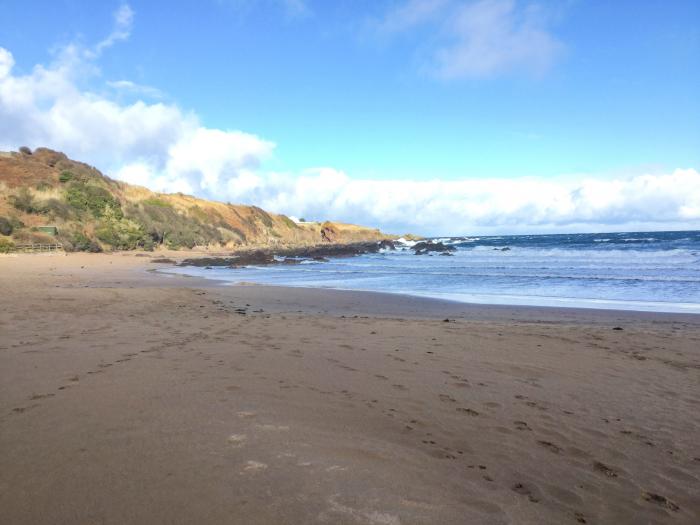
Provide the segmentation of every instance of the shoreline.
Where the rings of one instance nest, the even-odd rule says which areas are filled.
[[[392,296],[415,300],[423,300],[454,305],[460,305],[466,308],[491,309],[491,308],[513,310],[535,310],[552,311],[565,310],[578,315],[588,312],[601,315],[606,312],[610,315],[616,315],[627,313],[632,315],[641,314],[668,316],[679,316],[688,321],[693,317],[697,317],[700,323],[700,311],[684,311],[680,309],[676,311],[647,309],[621,308],[577,305],[573,306],[538,304],[514,304],[495,302],[474,302],[446,297],[440,297],[438,293],[434,295],[399,291],[395,292],[345,288],[269,284],[246,280],[245,285],[251,285],[269,287],[356,293],[361,294],[375,294]],[[174,266],[169,268],[155,269],[156,273],[200,279],[216,282],[221,286],[237,286],[240,284],[228,279],[189,274],[184,271],[168,271],[177,268],[198,268],[194,266]],[[580,300],[572,298],[554,298],[546,298],[548,299],[565,301],[570,300],[574,303]]]
[[[122,524],[158,523],[327,524],[407,525],[433,523],[537,524],[588,523],[694,523],[700,509],[700,453],[696,437],[700,431],[700,317],[690,314],[471,305],[381,293],[261,286],[223,286],[212,280],[159,274],[150,258],[127,254],[0,258],[0,288],[5,292],[0,317],[0,505],[8,522],[40,524],[92,522]]]

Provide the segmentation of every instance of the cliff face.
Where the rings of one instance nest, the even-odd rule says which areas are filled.
[[[214,247],[231,248],[241,247],[303,246],[325,243],[347,243],[389,239],[377,229],[333,222],[317,223],[296,223],[285,216],[267,212],[255,206],[235,205],[205,200],[182,194],[164,194],[110,179],[93,167],[70,159],[65,154],[43,148],[32,151],[0,153],[0,244],[16,243],[62,242],[67,249],[98,251],[104,249],[151,249],[161,246],[172,248]],[[55,225],[59,233],[54,238],[38,228]]]

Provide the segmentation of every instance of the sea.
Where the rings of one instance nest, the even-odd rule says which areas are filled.
[[[252,266],[238,269],[179,267],[167,271],[220,280],[229,283],[252,282],[268,285],[374,291],[437,298],[468,303],[608,309],[666,312],[700,313],[700,231],[656,232],[445,237],[432,239],[456,248],[452,256],[414,254],[412,241],[400,239],[395,250],[383,250],[378,253],[332,259],[327,262],[306,261],[293,265]]]

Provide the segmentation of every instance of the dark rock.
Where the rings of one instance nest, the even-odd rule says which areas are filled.
[[[206,257],[204,258],[198,258],[186,259],[181,262],[180,266],[210,267],[215,267],[231,266],[235,259],[231,258],[221,257],[222,258],[214,257]]]
[[[211,257],[184,259],[180,266],[211,267],[227,267],[236,268],[249,265],[297,264],[304,260],[313,260],[326,263],[330,257],[349,257],[369,253],[377,253],[380,249],[393,246],[393,241],[382,241],[378,242],[368,242],[349,244],[327,244],[297,248],[284,248],[273,250],[269,249],[237,252],[233,257]]]
[[[441,253],[456,251],[455,247],[446,245],[441,242],[436,243],[431,241],[422,241],[415,244],[412,248],[416,255],[422,255],[427,254],[431,252],[443,252]]]
[[[447,252],[444,252],[440,253],[440,256],[454,256],[454,254]]]
[[[152,263],[171,264],[176,264],[176,261],[173,260],[168,258],[158,258],[156,259],[152,259],[151,261]]]
[[[396,246],[394,242],[390,240],[383,240],[378,242],[378,248],[379,250],[383,249],[396,250]]]
[[[266,265],[273,264],[280,261],[276,261],[273,253],[261,250],[251,252],[243,253],[233,260],[229,267],[235,268],[251,265]]]

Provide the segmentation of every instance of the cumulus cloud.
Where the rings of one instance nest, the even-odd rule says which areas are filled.
[[[678,169],[668,174],[605,179],[591,177],[575,180],[551,180],[539,178],[479,179],[452,181],[357,180],[333,168],[320,168],[306,171],[298,176],[271,173],[229,181],[229,192],[239,200],[253,201],[265,208],[303,217],[321,219],[331,216],[357,222],[381,225],[386,229],[397,232],[410,231],[428,234],[502,233],[506,232],[623,230],[642,228],[690,228],[700,226],[700,172],[693,169]]]
[[[272,172],[264,164],[274,153],[275,143],[244,131],[215,129],[204,126],[196,114],[162,102],[121,102],[111,89],[87,89],[81,84],[87,76],[98,80],[96,58],[78,46],[67,46],[50,65],[36,65],[28,74],[15,74],[13,55],[0,47],[0,150],[15,149],[22,145],[51,147],[104,169],[110,176],[161,191],[179,191],[217,200],[255,204],[272,211],[313,219],[336,219],[381,227],[387,231],[442,235],[447,234],[700,228],[700,173],[695,169],[677,169],[669,173],[607,178],[585,177],[558,179],[512,177],[507,179],[428,180],[424,181],[358,179],[331,167],[307,169],[299,173]],[[130,83],[111,87],[129,89]]]
[[[391,9],[377,25],[380,34],[391,35],[423,26],[430,26],[438,35],[428,44],[430,57],[425,67],[429,72],[442,79],[452,79],[472,77],[487,77],[519,70],[538,74],[547,70],[561,54],[564,45],[551,33],[550,26],[553,16],[541,6],[510,0],[481,0],[475,1],[441,0],[407,0]]]
[[[225,200],[218,192],[227,180],[259,167],[260,163],[272,153],[274,144],[251,134],[235,130],[210,129],[201,124],[196,114],[184,111],[174,104],[148,103],[141,100],[127,104],[112,99],[99,90],[93,91],[80,87],[86,78],[97,78],[98,69],[95,62],[102,50],[127,37],[133,16],[131,9],[125,4],[115,14],[115,30],[95,47],[85,48],[72,44],[62,48],[51,65],[37,65],[26,75],[13,75],[14,59],[9,50],[0,47],[0,149],[15,149],[22,145],[51,147],[101,167],[112,174],[134,183],[145,184],[162,191],[184,191]],[[111,88],[149,96],[157,94],[151,89],[123,80],[105,83]]]

